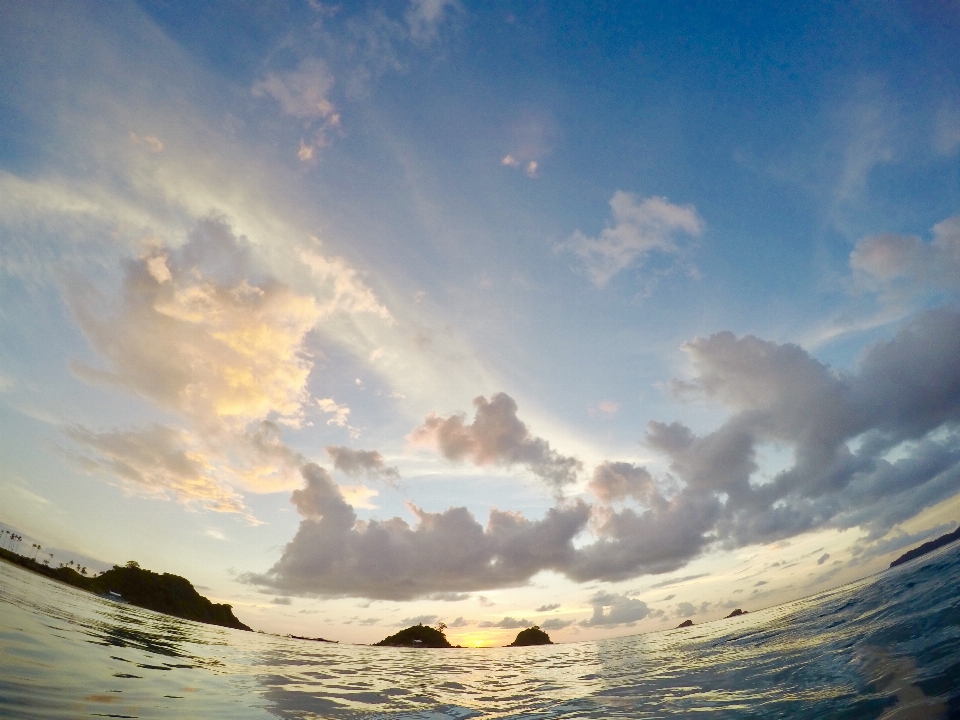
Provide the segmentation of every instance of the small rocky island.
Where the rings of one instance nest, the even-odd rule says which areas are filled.
[[[447,627],[442,623],[436,628],[419,624],[409,627],[394,634],[375,644],[377,646],[435,648],[449,648],[453,647],[446,638],[443,630]]]
[[[918,557],[922,556],[951,543],[960,540],[960,526],[952,532],[945,534],[933,540],[927,542],[915,548],[910,550],[891,562],[890,567],[895,567]]]
[[[723,619],[727,619],[740,616],[748,612],[738,608],[735,609],[727,616]]]
[[[677,626],[677,630],[678,629],[694,626],[693,620],[687,619]]]
[[[507,647],[514,647],[553,644],[548,634],[537,626],[533,626],[519,632],[515,640]]]

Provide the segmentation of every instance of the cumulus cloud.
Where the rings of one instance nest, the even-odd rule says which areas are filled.
[[[536,609],[536,612],[549,612],[560,608],[561,607],[560,603],[553,603],[551,604],[546,604],[541,606]]]
[[[463,618],[462,616],[459,616],[449,624],[448,627],[453,628],[458,628],[467,626],[473,623],[472,622]]]
[[[960,290],[960,214],[944,220],[934,226],[931,241],[927,242],[914,235],[883,234],[864,238],[858,242],[850,256],[850,263],[857,279],[862,283],[878,287],[905,285],[922,288],[930,286],[948,290]]]
[[[497,393],[488,401],[483,395],[474,399],[475,415],[472,423],[466,424],[466,415],[460,414],[443,418],[432,414],[409,436],[414,443],[435,447],[446,458],[453,461],[468,459],[480,466],[495,464],[500,466],[521,465],[546,482],[555,492],[560,493],[563,487],[576,481],[582,468],[582,463],[574,457],[564,456],[555,451],[546,440],[532,435],[524,422],[517,417],[517,403],[505,393]]]
[[[276,564],[265,574],[247,576],[247,580],[289,594],[332,596],[359,596],[382,599],[405,600],[438,593],[461,592],[521,585],[540,570],[565,568],[575,551],[571,540],[583,530],[589,518],[589,509],[582,501],[549,510],[543,520],[531,521],[516,513],[493,510],[484,528],[466,508],[451,508],[441,513],[431,513],[409,504],[418,521],[415,528],[398,517],[383,521],[360,521],[326,470],[312,463],[303,467],[304,487],[293,492],[292,501],[304,520]]]
[[[621,501],[631,498],[645,505],[650,504],[658,495],[657,487],[652,476],[644,467],[638,467],[628,463],[607,461],[596,467],[588,488],[596,495],[601,502],[608,504],[615,501]]]
[[[674,571],[711,546],[731,547],[774,542],[818,528],[860,528],[874,547],[897,525],[960,491],[960,321],[960,309],[945,306],[916,316],[890,338],[873,344],[850,372],[836,372],[797,346],[723,332],[685,344],[694,376],[674,385],[675,392],[721,402],[731,413],[716,429],[700,435],[681,423],[650,422],[645,442],[668,461],[671,482],[655,482],[647,470],[628,463],[605,462],[596,469],[590,487],[603,502],[592,507],[580,500],[552,508],[542,520],[531,521],[516,513],[493,510],[485,527],[464,507],[433,513],[409,505],[418,522],[412,527],[402,519],[360,521],[326,471],[314,465],[303,469],[305,486],[292,497],[304,520],[279,561],[265,574],[247,578],[284,595],[352,595],[401,600],[441,593],[462,593],[521,585],[542,570],[555,571],[574,581],[621,581],[641,575]],[[508,396],[478,398],[476,419],[429,417],[414,438],[434,444],[446,457],[484,463],[536,463],[552,457],[545,441],[531,437]],[[598,593],[590,600],[595,612],[583,625],[613,625],[637,622],[652,613],[644,603],[624,595]],[[757,450],[769,443],[792,450],[792,463],[772,477],[760,475]],[[691,576],[655,584],[662,587],[699,577]],[[627,499],[637,503],[618,508],[610,503]],[[591,537],[573,542],[589,529]]]
[[[334,463],[334,468],[350,476],[364,475],[370,478],[380,479],[393,486],[400,477],[398,470],[394,467],[388,467],[380,453],[376,451],[355,450],[344,446],[325,446],[325,451]]]
[[[957,422],[960,418],[960,367],[955,360],[960,349],[960,312],[951,306],[919,314],[891,339],[878,342],[864,354],[858,373],[836,373],[797,347],[722,333],[686,345],[697,375],[693,381],[677,386],[681,392],[694,392],[719,400],[733,410],[733,415],[716,430],[701,437],[679,424],[650,423],[647,444],[669,456],[671,471],[687,485],[685,491],[726,498],[712,528],[720,539],[735,545],[776,540],[822,526],[865,528],[879,537],[900,522],[960,490],[960,452],[956,450]],[[794,463],[767,482],[755,481],[757,446],[770,441],[793,449]]]
[[[696,237],[703,233],[704,223],[692,205],[677,206],[661,196],[639,199],[636,195],[617,190],[611,199],[612,221],[596,238],[589,237],[577,230],[565,245],[584,261],[589,277],[597,287],[603,288],[614,275],[634,265],[641,265],[651,253],[673,255],[681,251],[675,238],[680,233]]]
[[[830,558],[830,554],[828,553],[824,553],[823,555],[818,558],[817,563],[818,565],[822,565],[825,562]]]
[[[516,619],[512,617],[505,617],[499,621],[482,621],[477,624],[478,627],[483,628],[518,629],[531,627],[534,623],[526,619]]]
[[[208,508],[241,510],[242,504],[230,486],[268,492],[296,487],[303,458],[281,440],[281,425],[300,425],[311,400],[306,385],[313,364],[303,350],[305,337],[325,312],[312,295],[300,295],[256,266],[249,243],[218,219],[201,222],[184,245],[176,249],[153,242],[138,259],[126,261],[119,296],[108,296],[77,278],[67,282],[67,300],[80,326],[104,364],[96,367],[75,361],[72,370],[83,379],[120,388],[186,420],[187,430],[167,426],[102,434],[75,428],[67,434],[85,448],[87,465],[116,473],[126,488],[150,494],[162,494]],[[178,452],[183,461],[172,462]]]
[[[587,601],[593,606],[593,613],[591,618],[580,622],[580,626],[631,625],[645,618],[651,613],[645,602],[621,594],[598,592]]]
[[[303,161],[313,160],[317,151],[329,144],[331,132],[340,130],[340,116],[329,96],[335,80],[321,59],[307,58],[302,61],[296,70],[280,73],[270,73],[252,85],[251,92],[256,97],[270,97],[277,102],[284,113],[300,120],[309,132],[308,137],[301,137],[298,158]]]
[[[563,629],[574,624],[575,620],[564,620],[554,617],[555,618],[550,618],[540,623],[540,628],[546,631],[555,631]]]

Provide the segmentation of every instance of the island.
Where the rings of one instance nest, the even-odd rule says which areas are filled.
[[[436,628],[419,624],[409,627],[394,634],[375,644],[377,646],[435,648],[449,648],[453,647],[446,638],[443,631],[446,626],[442,624]]]
[[[933,540],[927,542],[915,548],[910,550],[891,562],[890,567],[892,568],[924,555],[960,539],[960,526],[952,532],[945,534]]]
[[[723,619],[727,619],[740,616],[748,612],[738,608],[734,610],[727,616]]]
[[[507,647],[514,647],[553,644],[548,634],[537,626],[533,626],[519,632],[514,641]]]
[[[677,630],[678,629],[694,626],[693,620],[687,619],[677,626]]]
[[[248,631],[252,630],[234,616],[231,605],[214,603],[198,593],[190,582],[183,577],[167,573],[160,574],[141,568],[137,562],[131,561],[122,566],[115,565],[112,569],[91,578],[66,565],[54,568],[22,555],[5,549],[0,549],[0,558],[47,577],[104,597],[184,619]]]

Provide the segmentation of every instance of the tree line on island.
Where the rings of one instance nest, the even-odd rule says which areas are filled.
[[[159,574],[142,568],[133,560],[122,566],[115,565],[112,569],[89,577],[85,568],[74,563],[61,563],[59,567],[52,567],[48,564],[7,549],[0,547],[0,557],[33,572],[107,598],[184,619],[248,631],[252,630],[233,615],[232,605],[215,603],[198,593],[188,579],[168,573]]]

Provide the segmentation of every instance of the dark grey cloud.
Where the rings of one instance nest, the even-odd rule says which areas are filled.
[[[825,553],[819,557],[817,561],[817,565],[821,565],[825,562],[830,558],[830,554],[829,553]]]
[[[472,624],[472,621],[467,620],[462,617],[463,616],[459,616],[449,624],[448,627],[455,628],[464,627]]]
[[[546,631],[555,631],[563,629],[574,624],[575,620],[562,620],[559,618],[553,617],[555,618],[550,618],[540,623],[539,627]]]
[[[582,464],[577,458],[562,455],[552,448],[546,440],[532,435],[524,422],[517,417],[517,403],[505,393],[497,393],[488,401],[483,395],[474,399],[475,415],[472,423],[466,424],[466,415],[458,414],[444,418],[436,415],[429,415],[423,424],[412,433],[411,438],[416,442],[433,446],[446,458],[453,461],[469,460],[478,465],[521,465],[548,484],[556,493],[560,493],[564,486],[576,482],[582,470]]]
[[[477,624],[479,628],[519,629],[531,627],[534,623],[526,619],[516,619],[512,617],[505,617],[499,621],[482,621]]]
[[[536,608],[536,612],[549,612],[557,609],[561,606],[560,603],[554,603],[550,604],[546,604]]]
[[[409,617],[405,618],[398,623],[398,625],[410,626],[412,625],[423,624],[430,625],[438,619],[438,615],[418,615],[420,616]]]
[[[773,541],[820,527],[860,527],[879,538],[901,522],[960,490],[960,451],[958,429],[960,413],[960,313],[952,306],[921,313],[890,339],[876,343],[864,355],[857,373],[837,373],[794,345],[780,345],[749,336],[740,338],[725,332],[686,345],[697,374],[693,381],[676,384],[677,390],[719,400],[735,412],[716,430],[700,437],[681,424],[650,423],[647,443],[670,458],[670,471],[701,497],[726,497],[710,530],[728,546]],[[764,484],[754,483],[757,447],[770,442],[793,449],[795,463]],[[894,449],[898,459],[888,459]]]
[[[537,572],[548,569],[564,572],[576,551],[571,541],[586,527],[590,508],[581,501],[550,509],[541,521],[529,521],[518,514],[493,510],[484,528],[466,508],[451,508],[441,513],[430,513],[411,505],[419,521],[415,529],[399,518],[359,522],[353,508],[347,503],[327,471],[313,463],[303,467],[304,487],[294,492],[291,499],[303,519],[293,540],[286,546],[280,559],[266,574],[245,576],[248,581],[288,594],[361,597],[402,600],[433,595],[523,585]]]
[[[631,625],[649,615],[650,611],[645,602],[620,594],[598,592],[587,601],[594,607],[592,617],[579,623],[582,626],[619,625]]]
[[[381,479],[389,485],[394,486],[400,477],[399,471],[394,467],[388,467],[380,453],[376,451],[358,450],[343,446],[331,446],[325,446],[325,451],[334,463],[334,468],[350,476],[358,476],[363,475],[372,479]]]

